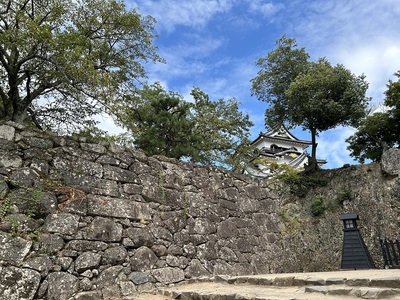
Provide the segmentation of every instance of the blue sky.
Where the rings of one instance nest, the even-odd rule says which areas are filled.
[[[267,104],[252,97],[250,80],[256,76],[258,69],[255,65],[256,60],[275,48],[275,41],[284,34],[297,40],[299,46],[304,47],[314,60],[324,56],[333,64],[341,63],[357,75],[365,74],[370,85],[367,95],[373,98],[373,106],[377,107],[383,100],[387,82],[400,67],[400,5],[399,0],[223,0],[124,0],[128,8],[137,8],[141,14],[150,15],[156,18],[156,33],[159,37],[155,40],[160,56],[167,60],[166,64],[148,65],[148,83],[159,81],[166,89],[180,93],[190,101],[190,91],[195,85],[205,92],[213,99],[234,97],[242,103],[241,109],[249,114],[252,121],[255,125],[251,130],[252,138],[256,138],[260,131],[264,131],[264,114]],[[337,168],[346,163],[356,164],[349,156],[346,146],[345,139],[355,131],[351,128],[337,128],[321,133],[318,139],[317,157],[328,159],[327,168]],[[310,139],[309,133],[297,128],[293,133],[300,139]],[[105,122],[105,128],[111,132],[115,129]]]

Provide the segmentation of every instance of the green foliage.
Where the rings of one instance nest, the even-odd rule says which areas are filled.
[[[326,208],[324,204],[323,199],[321,195],[317,195],[313,200],[311,204],[311,211],[312,215],[316,217],[320,216],[325,212]]]
[[[227,168],[236,171],[242,171],[243,167],[242,163],[254,158],[255,151],[248,138],[250,134],[249,129],[253,124],[249,119],[248,114],[245,114],[239,110],[240,103],[234,97],[227,100],[223,99],[212,101],[206,93],[195,87],[191,92],[195,102],[193,108],[193,119],[195,123],[193,130],[193,134],[200,137],[200,143],[196,146],[199,149],[198,156],[191,161],[206,165],[212,165]]]
[[[28,199],[28,209],[26,213],[29,216],[33,216],[38,209],[42,201],[44,196],[44,192],[42,190],[38,189],[35,189],[32,191],[31,198]]]
[[[343,206],[343,203],[346,201],[351,201],[353,198],[352,193],[348,190],[344,191],[343,191],[337,194],[336,201],[340,206]]]
[[[161,212],[162,214],[165,209],[166,203],[166,192],[164,180],[163,176],[163,172],[161,170],[159,173],[159,186],[161,194],[160,195],[162,208],[161,206]]]
[[[276,48],[268,53],[266,57],[258,59],[256,64],[260,69],[256,77],[251,80],[252,84],[252,95],[256,95],[259,100],[267,102],[271,104],[266,111],[266,125],[272,128],[283,123],[288,112],[286,91],[298,75],[307,72],[309,55],[304,48],[299,48],[296,40],[292,38],[287,38],[285,35],[276,41]]]
[[[382,155],[384,147],[384,143],[391,147],[394,146],[395,140],[392,139],[392,135],[389,129],[392,125],[392,121],[387,113],[382,113],[378,112],[367,117],[361,121],[356,133],[355,133],[346,140],[350,145],[346,148],[351,151],[350,155],[355,158],[360,162],[364,164],[365,160],[379,161]]]
[[[350,150],[350,155],[363,164],[365,160],[380,161],[384,148],[400,147],[400,71],[394,74],[398,79],[396,82],[389,80],[385,94],[386,96],[384,104],[388,108],[386,112],[377,112],[367,117],[361,121],[357,129],[357,132],[351,136],[346,140],[350,145],[346,148]]]
[[[148,155],[163,155],[169,157],[180,159],[185,156],[191,157],[196,155],[195,147],[191,146],[199,142],[200,137],[192,134],[192,130],[195,124],[191,117],[191,107],[190,103],[183,101],[182,97],[178,94],[173,92],[166,92],[158,82],[150,86],[146,86],[135,98],[130,107],[125,108],[125,126],[127,126],[134,138],[134,144]]]
[[[289,173],[284,173],[277,175],[277,178],[282,180],[289,185],[290,191],[292,194],[297,196],[301,198],[305,197],[311,189],[327,185],[330,180],[321,176],[305,175],[301,175],[297,173],[291,172],[287,172]]]
[[[9,199],[5,198],[7,199],[2,199],[0,203],[0,222],[7,214],[11,213],[12,209],[12,206],[9,200]]]
[[[117,142],[119,137],[110,135],[105,131],[96,127],[92,127],[88,128],[85,128],[71,134],[72,137],[78,139],[85,139],[90,142]]]
[[[290,234],[298,232],[299,228],[301,225],[301,220],[298,216],[290,214],[289,210],[285,208],[281,208],[278,213],[278,215],[280,219],[284,224],[285,222],[286,229],[286,233]]]
[[[275,166],[272,166],[273,170],[275,170],[278,175],[277,176],[278,178],[283,179],[287,181],[291,181],[296,180],[300,178],[299,171],[299,170],[287,164],[279,164],[277,162]]]
[[[122,0],[0,0],[1,13],[0,18],[0,83],[0,119],[11,120],[22,123],[26,120],[31,120],[38,126],[46,126],[52,129],[62,128],[66,130],[82,126],[93,125],[94,121],[89,117],[102,111],[113,110],[116,105],[121,103],[122,95],[134,88],[134,82],[145,76],[144,64],[148,61],[162,61],[155,52],[156,48],[152,43],[155,20],[151,17],[142,17],[135,9],[127,10]]]
[[[210,165],[228,168],[234,170],[242,170],[242,162],[251,160],[255,152],[248,139],[251,123],[248,116],[239,111],[239,104],[235,99],[211,101],[208,96],[198,88],[193,88],[192,93],[195,103],[186,102],[178,93],[165,91],[158,82],[128,97],[130,105],[120,109],[120,123],[128,128],[133,137],[134,144],[143,150],[149,155],[162,155],[205,165]]]
[[[353,196],[351,192],[347,190],[343,190],[339,192],[338,192],[335,198],[327,200],[326,209],[333,212],[342,209],[345,201],[351,201],[353,198]]]
[[[367,104],[369,100],[365,95],[368,85],[365,81],[363,76],[356,76],[341,65],[332,66],[326,59],[320,59],[315,62],[308,62],[308,55],[303,48],[298,49],[294,39],[287,39],[284,35],[277,43],[277,48],[271,51],[266,58],[259,60],[258,64],[261,68],[257,77],[253,79],[253,93],[257,95],[259,100],[267,101],[270,105],[266,112],[266,123],[271,126],[275,126],[285,123],[291,126],[301,126],[305,130],[310,131],[312,140],[312,151],[311,156],[315,163],[316,155],[316,137],[319,133],[340,125],[344,126],[356,124],[365,114]]]

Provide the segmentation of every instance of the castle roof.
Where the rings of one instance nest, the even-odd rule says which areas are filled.
[[[279,143],[283,142],[295,145],[301,146],[305,148],[311,145],[313,143],[311,141],[305,140],[301,140],[299,139],[287,130],[285,126],[281,125],[283,126],[277,127],[276,127],[264,133],[260,133],[259,137],[252,142],[253,145],[258,146],[256,145],[263,141],[267,141]]]

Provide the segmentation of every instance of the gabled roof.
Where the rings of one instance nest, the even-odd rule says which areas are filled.
[[[301,140],[296,137],[288,131],[284,125],[281,125],[283,126],[273,128],[273,129],[264,133],[260,133],[259,137],[251,143],[255,144],[264,139],[266,140],[280,142],[288,142],[306,147],[307,147],[313,143],[310,141],[305,140]]]

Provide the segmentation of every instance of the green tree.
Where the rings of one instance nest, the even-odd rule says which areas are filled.
[[[390,130],[392,133],[394,139],[397,138],[396,142],[399,143],[400,141],[400,71],[397,71],[394,75],[397,79],[397,81],[388,80],[387,89],[385,93],[385,99],[384,104],[390,108],[388,112],[393,122],[391,125]]]
[[[235,99],[211,101],[208,95],[198,88],[194,88],[191,93],[195,101],[191,103],[184,100],[182,96],[174,92],[166,92],[158,82],[145,88],[133,96],[128,107],[123,108],[121,123],[128,128],[133,137],[135,145],[145,151],[148,155],[159,154],[200,164],[217,166],[239,171],[242,163],[249,160],[252,147],[248,139],[249,127],[253,125],[248,116],[239,111],[239,102]]]
[[[288,121],[288,112],[286,92],[290,85],[299,74],[306,73],[309,67],[309,55],[304,48],[299,48],[296,40],[292,38],[287,38],[285,35],[276,41],[276,48],[268,53],[266,57],[258,59],[256,64],[260,69],[256,77],[251,80],[252,86],[252,95],[256,95],[259,100],[264,101],[270,104],[265,113],[265,123],[267,127],[274,127],[282,124]]]
[[[144,63],[150,61],[161,61],[152,42],[154,18],[144,17],[134,10],[127,10],[123,2],[118,0],[0,0],[0,119],[21,122],[31,119],[39,126],[47,125],[52,126],[74,124],[78,126],[93,123],[90,116],[106,110],[110,110],[126,91],[134,88],[134,82],[145,76]]]
[[[305,130],[310,130],[312,141],[312,152],[311,157],[316,161],[316,149],[317,145],[316,138],[320,132],[333,128],[340,125],[345,126],[351,126],[356,125],[359,120],[365,117],[367,105],[369,100],[365,95],[368,85],[365,81],[363,76],[357,77],[342,65],[333,66],[325,59],[321,59],[316,62],[311,63],[307,72],[303,74],[298,75],[286,91],[288,113],[290,120],[293,124],[300,125]]]
[[[350,152],[350,156],[356,158],[360,163],[364,163],[368,159],[372,161],[380,161],[383,151],[386,146],[393,147],[396,142],[390,130],[391,126],[394,125],[388,113],[377,112],[363,119],[358,127],[356,132],[345,141],[350,144],[347,148]]]
[[[182,96],[173,92],[166,92],[160,84],[157,83],[150,86],[145,86],[134,98],[132,102],[132,106],[126,109],[126,118],[125,125],[133,135],[134,139],[134,144],[148,155],[163,155],[169,157],[180,159],[183,157],[195,157],[196,153],[194,145],[199,142],[199,137],[192,134],[192,129],[195,124],[191,117],[191,104],[183,100]]]
[[[399,79],[396,81],[389,80],[385,94],[386,96],[384,103],[387,109],[385,112],[377,112],[367,117],[361,121],[355,133],[346,140],[349,144],[348,148],[352,157],[356,158],[359,162],[363,163],[368,159],[374,161],[380,161],[383,152],[385,148],[400,147],[400,71],[394,74]]]
[[[290,127],[300,126],[304,129],[310,131],[312,140],[312,163],[316,167],[316,136],[321,132],[342,125],[353,125],[364,116],[368,100],[365,95],[368,86],[363,76],[356,76],[341,65],[332,67],[326,59],[320,59],[315,62],[308,62],[309,55],[304,48],[298,48],[295,39],[289,39],[284,36],[276,42],[277,48],[268,53],[266,57],[258,60],[257,64],[261,69],[252,81],[252,92],[257,96],[259,100],[266,101],[269,105],[266,111],[266,124],[270,127],[284,124]]]
[[[194,135],[202,137],[197,147],[199,151],[195,161],[202,164],[226,167],[233,170],[238,171],[242,169],[244,164],[254,157],[254,147],[250,146],[249,134],[249,128],[254,125],[250,120],[248,115],[240,111],[239,107],[240,103],[234,97],[227,100],[221,99],[214,101],[210,100],[209,96],[198,88],[193,88],[191,94],[195,101],[193,109],[193,118],[195,122],[195,126],[193,130]]]

